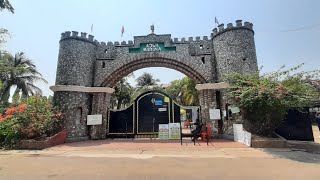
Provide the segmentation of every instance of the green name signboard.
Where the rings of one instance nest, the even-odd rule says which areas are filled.
[[[165,48],[164,43],[141,43],[140,46],[140,48],[129,48],[129,53],[135,53],[152,52],[163,52],[176,51],[176,47],[166,47]]]

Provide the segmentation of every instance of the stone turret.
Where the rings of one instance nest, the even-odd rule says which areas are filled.
[[[55,86],[64,85],[62,86],[91,87],[93,84],[93,74],[96,50],[97,48],[97,41],[94,41],[93,36],[86,33],[79,33],[75,31],[68,31],[61,34],[60,46]],[[87,139],[88,137],[88,128],[86,124],[86,116],[90,113],[91,109],[92,94],[84,92],[60,91],[54,93],[54,99],[55,105],[59,106],[64,113],[66,118],[65,120],[68,131],[68,141]]]
[[[254,40],[254,32],[252,27],[252,23],[246,22],[242,25],[242,20],[237,20],[235,25],[229,23],[225,29],[224,24],[220,24],[217,28],[214,29],[212,35],[214,54],[216,61],[216,66],[218,77],[219,81],[221,77],[224,74],[232,72],[247,73],[252,73],[257,72],[258,68],[257,61],[255,45]]]
[[[96,44],[93,40],[93,36],[89,34],[87,38],[87,33],[83,33],[79,36],[78,32],[74,31],[70,32],[68,31],[62,34],[60,42],[60,47],[59,51],[58,64],[56,78],[56,85],[67,85],[88,86],[92,86],[93,75],[92,71],[95,58]]]

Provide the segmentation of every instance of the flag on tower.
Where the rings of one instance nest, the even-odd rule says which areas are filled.
[[[91,30],[91,35],[93,31],[93,25],[92,23]]]
[[[217,25],[218,27],[219,25],[219,23],[216,17],[215,18],[215,22]]]
[[[125,29],[124,31],[124,26],[122,26],[121,32],[121,36],[122,38],[124,33]]]

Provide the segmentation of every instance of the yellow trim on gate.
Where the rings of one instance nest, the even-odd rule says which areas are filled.
[[[173,118],[172,122],[174,123],[175,118],[174,113],[175,103],[176,102],[172,101],[172,105],[173,103],[172,107],[171,111],[172,110],[173,117],[172,120]]]

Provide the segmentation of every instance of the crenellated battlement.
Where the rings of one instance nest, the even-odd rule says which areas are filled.
[[[78,31],[67,31],[62,33],[61,34],[61,39],[59,40],[72,39],[76,39],[81,40],[88,41],[95,44],[99,44],[100,43],[96,40],[95,40],[93,35],[85,33],[86,32],[81,32],[80,35]]]
[[[218,26],[218,27],[213,29],[212,37],[214,37],[218,35],[227,31],[238,29],[247,29],[252,31],[253,33],[253,24],[249,22],[244,22],[244,23],[243,25],[242,20],[236,20],[235,25],[231,24],[233,23],[228,23],[226,27],[225,27],[223,23]]]
[[[173,43],[182,43],[195,42],[206,41],[210,40],[208,38],[208,36],[204,36],[202,37],[199,36],[195,37],[189,37],[186,39],[187,38],[182,38],[178,39],[180,38],[175,38],[173,39]]]
[[[112,42],[110,41],[106,43],[107,42],[100,42],[99,45],[102,46],[130,46],[134,45],[133,41],[131,40],[127,41],[129,42],[123,41],[121,43],[118,41]]]

